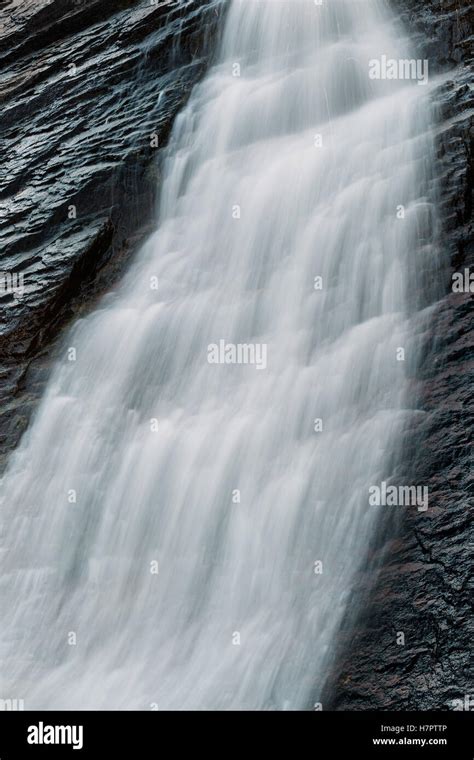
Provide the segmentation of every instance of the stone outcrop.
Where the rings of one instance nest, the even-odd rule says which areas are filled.
[[[205,70],[216,47],[225,6],[221,0],[7,0],[0,3],[0,103],[1,166],[0,177],[0,469],[7,450],[16,445],[47,375],[47,360],[42,357],[60,327],[117,276],[133,251],[149,230],[160,185],[160,149],[166,145],[174,117]]]
[[[445,269],[432,275],[440,279],[443,294],[424,329],[422,360],[411,375],[414,406],[421,411],[412,430],[407,429],[397,470],[404,475],[404,482],[426,485],[429,489],[429,511],[397,508],[401,513],[390,517],[371,548],[367,565],[359,572],[356,600],[346,617],[340,635],[338,658],[326,687],[325,708],[344,710],[423,710],[474,709],[474,686],[470,669],[472,630],[472,591],[470,587],[474,480],[472,454],[472,437],[474,417],[474,293],[453,293],[451,276],[468,268],[474,274],[474,251],[472,231],[473,123],[474,116],[472,42],[474,15],[472,5],[449,0],[391,0],[409,34],[414,37],[419,57],[429,59],[430,77],[440,77],[433,96],[437,118],[436,146],[438,160],[435,168],[441,228],[438,243]],[[374,575],[374,567],[381,566],[380,574]]]

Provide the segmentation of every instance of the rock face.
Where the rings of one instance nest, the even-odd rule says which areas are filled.
[[[160,148],[165,147],[174,118],[208,65],[225,11],[221,0],[1,0],[0,5],[0,84],[2,155],[0,182],[0,469],[7,450],[16,445],[43,384],[47,366],[40,358],[61,325],[118,273],[132,251],[148,231],[159,186]]]
[[[474,251],[472,231],[473,131],[474,100],[471,87],[473,72],[472,49],[473,7],[453,0],[391,0],[408,32],[415,37],[419,57],[429,59],[430,76],[441,76],[434,98],[438,124],[436,180],[442,228],[438,241],[445,267],[441,275],[443,294],[423,330],[423,360],[412,372],[413,401],[421,413],[413,430],[407,430],[398,468],[404,483],[426,485],[429,490],[429,508],[425,513],[409,507],[388,519],[371,549],[367,566],[360,571],[355,605],[349,610],[340,635],[340,647],[334,670],[326,686],[325,709],[352,710],[381,710],[474,709],[474,686],[469,671],[472,633],[469,544],[472,540],[473,473],[471,444],[474,416],[473,292],[455,293],[452,288],[453,272],[474,271]],[[381,572],[374,578],[374,567],[381,564]]]

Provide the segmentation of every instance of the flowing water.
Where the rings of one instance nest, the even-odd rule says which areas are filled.
[[[405,367],[396,350],[409,344],[411,302],[418,283],[420,241],[427,232],[426,174],[431,158],[427,89],[412,82],[372,81],[367,74],[369,58],[404,57],[408,50],[383,1],[326,0],[321,7],[311,0],[233,0],[228,13],[219,58],[177,119],[166,158],[157,227],[118,288],[69,332],[37,414],[2,481],[1,697],[25,699],[25,708],[67,709],[310,708],[321,693],[341,619],[352,593],[354,576],[381,514],[368,504],[368,487],[384,477],[407,415]],[[247,344],[247,362],[233,364],[232,344]],[[225,341],[224,363],[211,363],[212,345]]]

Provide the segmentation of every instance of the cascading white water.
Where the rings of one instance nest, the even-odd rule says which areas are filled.
[[[408,303],[417,272],[416,251],[426,215],[423,191],[425,164],[430,160],[429,115],[424,86],[368,79],[368,59],[406,53],[383,1],[325,0],[321,7],[312,0],[232,0],[219,59],[177,119],[166,161],[157,230],[135,261],[120,287],[71,330],[31,429],[12,459],[2,484],[2,565],[1,698],[24,698],[26,708],[148,709],[229,708],[304,709],[321,693],[331,648],[352,588],[352,579],[381,513],[368,505],[368,487],[382,478],[406,416],[403,362],[397,362],[396,349],[409,341]],[[221,341],[266,348],[266,364],[209,364],[208,347]],[[397,206],[405,206],[405,219],[397,218]]]

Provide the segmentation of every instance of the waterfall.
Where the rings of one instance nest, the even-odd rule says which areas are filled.
[[[0,697],[25,699],[25,709],[311,709],[323,689],[338,629],[382,511],[369,505],[368,488],[386,476],[410,412],[405,367],[398,350],[408,346],[421,258],[429,256],[426,178],[431,159],[429,89],[414,82],[369,78],[370,59],[410,57],[410,49],[384,2],[376,0],[231,0],[218,59],[177,118],[161,171],[163,178],[156,230],[138,253],[120,284],[68,331],[35,418],[10,462],[2,481]]]

